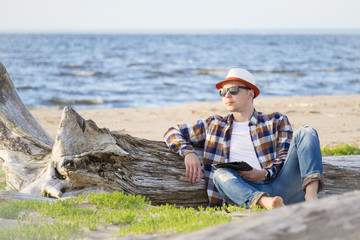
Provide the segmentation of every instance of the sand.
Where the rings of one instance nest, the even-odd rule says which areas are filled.
[[[332,95],[330,96],[313,96],[291,97],[259,98],[254,100],[255,108],[259,111],[269,113],[277,111],[287,115],[295,131],[303,125],[309,125],[313,127],[318,131],[320,140],[321,147],[324,147],[345,144],[354,145],[360,147],[360,95]],[[162,141],[164,133],[169,127],[184,123],[194,123],[198,120],[216,114],[224,116],[228,113],[220,100],[215,102],[201,102],[181,104],[174,106],[158,108],[128,108],[106,109],[77,110],[84,119],[92,119],[100,128],[107,128],[113,131],[121,131],[137,137]],[[62,110],[53,108],[45,108],[43,109],[30,109],[34,116],[51,136],[55,137],[58,126],[61,116]]]
[[[344,144],[354,145],[360,147],[360,95],[346,95],[342,96],[319,96],[297,97],[260,98],[255,100],[255,106],[258,111],[270,113],[276,111],[283,113],[287,115],[295,130],[304,125],[309,125],[317,129],[322,147]],[[96,122],[99,127],[104,128],[108,128],[113,131],[121,131],[138,137],[162,141],[164,132],[171,126],[183,123],[195,123],[197,119],[205,118],[214,114],[224,115],[228,114],[220,101],[216,102],[206,102],[183,104],[169,107],[159,108],[113,109],[101,109],[81,110],[77,111],[86,119],[91,119]],[[43,108],[41,109],[30,109],[34,116],[50,135],[55,137],[59,122],[61,118],[62,110],[53,108]],[[97,231],[87,232],[89,239],[113,239],[112,236],[117,232],[118,228],[113,226],[108,226],[108,230],[100,227]],[[0,219],[0,229],[7,227],[16,226],[18,220]],[[0,160],[0,168],[2,163]]]

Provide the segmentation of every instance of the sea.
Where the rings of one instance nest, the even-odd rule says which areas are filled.
[[[169,106],[188,102],[215,101],[221,99],[214,85],[224,79],[229,69],[233,67],[243,67],[253,73],[261,92],[259,98],[289,96],[360,94],[360,34],[0,34],[0,60],[6,68],[24,104],[31,108],[71,106],[76,109],[99,108],[141,108]]]

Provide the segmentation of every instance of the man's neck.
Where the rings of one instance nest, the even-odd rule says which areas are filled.
[[[253,114],[254,110],[253,106],[252,109],[251,107],[248,111],[242,112],[233,112],[234,121],[239,122],[244,122],[249,121]]]

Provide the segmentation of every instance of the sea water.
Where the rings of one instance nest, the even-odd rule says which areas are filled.
[[[224,79],[229,68],[234,67],[246,68],[253,73],[261,92],[260,97],[348,94],[360,94],[360,35],[354,34],[313,34],[278,34],[274,35],[258,34],[214,34],[210,35],[180,34],[163,35],[159,34],[38,34],[0,34],[0,60],[6,67],[24,103],[29,107],[62,107],[66,105],[76,108],[159,107],[189,102],[221,100],[214,84]]]

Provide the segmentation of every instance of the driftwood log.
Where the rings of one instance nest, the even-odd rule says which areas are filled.
[[[82,193],[102,191],[123,191],[129,194],[144,195],[150,199],[153,204],[169,203],[190,206],[206,205],[207,201],[204,178],[197,184],[192,184],[186,181],[183,160],[178,155],[171,153],[163,142],[145,140],[115,132],[111,132],[107,129],[99,129],[93,121],[85,120],[69,107],[64,108],[55,140],[53,140],[34,118],[20,99],[14,86],[4,66],[0,62],[0,157],[3,162],[3,168],[6,173],[7,191],[0,192],[0,199],[30,199],[34,196],[46,195],[55,198],[72,196]]]
[[[204,178],[197,184],[189,183],[185,177],[185,167],[181,157],[170,152],[163,142],[147,140],[116,132],[112,132],[107,129],[99,129],[92,120],[85,120],[70,107],[65,106],[55,140],[42,128],[22,102],[4,66],[0,62],[0,158],[3,162],[3,168],[6,174],[7,191],[0,192],[0,200],[36,198],[43,195],[54,198],[73,196],[82,193],[104,191],[123,191],[128,194],[144,195],[150,199],[153,204],[169,203],[185,206],[207,205],[207,198]],[[358,189],[360,185],[359,176],[360,165],[359,156],[350,157],[324,158],[326,186],[323,196],[337,194]]]
[[[159,239],[184,240],[192,239],[203,240],[230,240],[234,239],[251,240],[265,239],[272,240],[307,240],[311,239],[328,240],[356,240],[360,239],[360,191],[356,191],[330,197],[313,202],[296,204],[252,216],[228,223],[212,227],[195,232],[187,234],[160,237]]]

